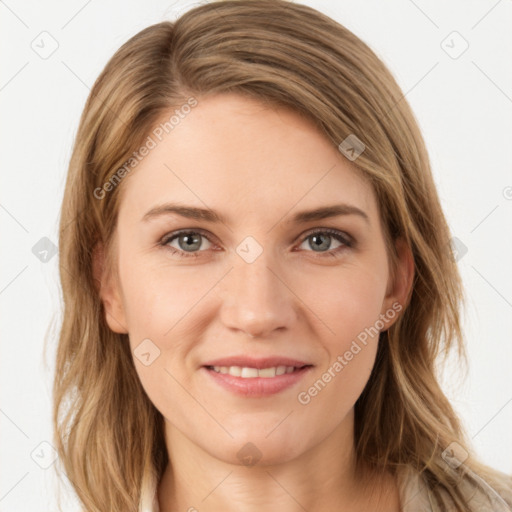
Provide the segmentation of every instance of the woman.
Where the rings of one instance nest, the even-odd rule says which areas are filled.
[[[458,419],[435,377],[436,356],[455,347],[464,354],[460,323],[461,283],[449,245],[450,235],[434,185],[425,146],[413,115],[392,75],[366,44],[342,26],[310,7],[279,0],[232,0],[210,3],[187,12],[174,23],[163,22],[139,32],[118,50],[95,83],[83,112],[68,173],[60,226],[60,267],[65,309],[58,350],[54,394],[55,440],[64,469],[86,511],[270,510],[504,511],[512,508],[512,480],[474,460]]]

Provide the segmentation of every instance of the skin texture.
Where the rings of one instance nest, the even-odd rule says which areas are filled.
[[[370,479],[367,488],[354,474],[353,407],[371,373],[377,349],[377,335],[367,343],[306,406],[298,402],[297,395],[306,390],[347,350],[360,333],[371,326],[397,302],[403,305],[413,277],[411,253],[399,244],[399,267],[392,279],[378,207],[373,190],[350,163],[314,125],[291,110],[271,107],[235,94],[198,98],[198,104],[144,159],[125,180],[115,239],[118,276],[103,274],[101,292],[111,330],[129,334],[132,352],[147,338],[161,353],[148,367],[134,356],[134,363],[143,386],[154,405],[166,418],[166,443],[171,462],[158,488],[161,512],[180,510],[227,511],[366,510],[380,502],[379,510],[398,511],[396,483],[388,476]],[[214,358],[242,354],[260,357],[279,355],[306,361],[314,366],[299,383],[274,395],[259,398],[236,395],[218,385],[201,365]],[[142,221],[147,211],[166,202],[211,209],[225,216],[226,223],[213,223],[169,214]],[[346,202],[364,211],[369,219],[353,214],[288,225],[295,212]],[[185,239],[177,237],[166,246],[158,245],[166,234],[181,230],[203,230],[193,250],[197,257],[187,256]],[[236,248],[250,235],[263,251],[251,264],[241,257]],[[316,251],[311,232],[319,228],[334,229],[353,238],[351,248],[325,232]],[[247,444],[258,462],[248,467],[237,454]],[[172,254],[169,245],[186,256]]]

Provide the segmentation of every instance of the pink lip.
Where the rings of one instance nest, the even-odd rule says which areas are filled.
[[[298,368],[311,364],[306,362],[285,357],[276,356],[261,358],[253,358],[245,356],[233,356],[209,361],[203,364],[203,366],[234,366],[247,367],[259,369],[281,366],[293,366]]]
[[[300,361],[288,358],[280,357],[273,357],[258,359],[234,356],[228,358],[213,360],[204,365],[200,370],[204,372],[218,384],[231,392],[248,397],[263,397],[272,395],[280,392],[292,386],[300,381],[311,369],[313,365]],[[227,374],[218,373],[213,370],[213,366],[235,366],[256,368],[258,369],[281,366],[293,366],[296,368],[293,372],[269,378],[261,377],[247,378],[237,377]]]

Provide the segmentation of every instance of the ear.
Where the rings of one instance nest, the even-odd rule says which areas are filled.
[[[121,296],[119,284],[116,276],[112,275],[108,271],[106,264],[104,246],[99,241],[93,250],[92,259],[93,257],[93,276],[98,294],[104,306],[105,314],[105,319],[110,329],[115,332],[124,334],[128,333],[123,303]]]
[[[414,277],[414,260],[411,249],[403,239],[399,238],[395,244],[397,256],[396,268],[394,272],[390,272],[390,276],[381,314],[386,315],[386,326],[383,331],[387,330],[397,320],[400,315],[396,314],[406,308],[410,299]]]

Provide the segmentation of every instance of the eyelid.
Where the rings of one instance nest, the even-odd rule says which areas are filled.
[[[312,235],[317,234],[315,233],[328,234],[334,236],[338,236],[344,239],[345,244],[355,244],[355,239],[349,234],[345,231],[339,229],[333,228],[323,228],[313,228],[309,231],[307,231],[301,235],[302,241]]]
[[[211,235],[206,231],[199,228],[185,228],[181,229],[167,233],[161,238],[160,243],[163,244],[167,243],[173,239],[181,235],[190,233],[199,234],[205,237],[209,241],[213,243],[211,239]]]
[[[311,236],[318,233],[329,235],[343,244],[340,247],[323,252],[317,253],[319,258],[323,255],[330,256],[335,256],[339,250],[356,247],[356,240],[351,235],[344,231],[335,228],[323,227],[315,227],[299,235],[299,246]],[[198,228],[184,228],[165,234],[158,244],[185,258],[188,257],[197,257],[207,250],[188,253],[179,249],[166,245],[171,241],[177,238],[181,235],[188,234],[198,234],[207,239],[210,243],[214,244],[211,238],[216,238],[205,230]],[[316,251],[305,251],[314,253]]]

